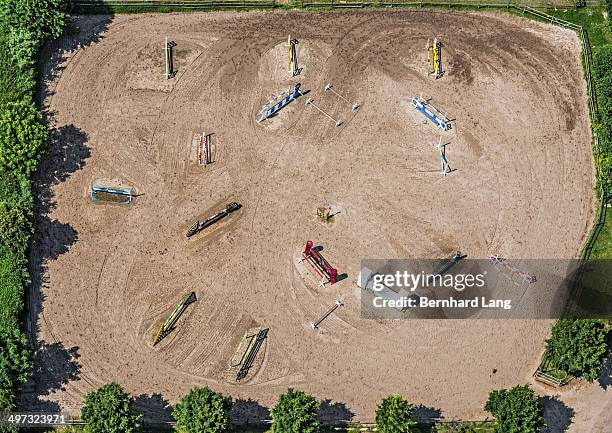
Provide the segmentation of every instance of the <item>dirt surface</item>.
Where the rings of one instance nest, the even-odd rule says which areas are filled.
[[[272,12],[144,15],[82,18],[51,55],[46,101],[55,140],[40,173],[41,218],[32,260],[34,279],[30,308],[32,331],[37,343],[36,385],[29,390],[31,403],[77,410],[86,392],[111,380],[119,380],[144,408],[160,409],[198,383],[242,399],[237,412],[247,417],[263,417],[287,387],[300,388],[325,401],[324,416],[371,422],[377,402],[390,393],[400,393],[418,404],[420,417],[485,418],[482,408],[490,389],[530,382],[551,322],[547,321],[372,321],[360,319],[360,291],[355,284],[361,258],[436,258],[459,249],[470,257],[575,258],[593,220],[594,180],[586,99],[576,36],[568,31],[507,15],[416,11],[366,11],[342,13]],[[323,255],[349,277],[322,290],[303,277],[294,262],[308,238],[324,248]],[[226,368],[246,330],[269,327],[269,333],[247,378],[236,384]],[[97,206],[86,198],[93,183],[133,187],[139,194],[130,206]],[[255,121],[261,104],[296,81],[308,93],[260,125]],[[184,293],[193,290],[199,297],[163,344],[153,348],[150,340]],[[409,99],[422,94],[454,120],[451,132],[436,130],[411,108]],[[216,212],[232,200],[244,206],[220,225],[187,241],[183,232],[196,220]],[[434,34],[442,39],[446,74],[437,82],[426,75],[425,44]],[[198,166],[194,136],[204,131],[214,133],[215,162],[206,168]],[[285,44],[288,33],[299,40],[300,77],[290,78]],[[164,79],[163,40],[167,36],[175,42],[175,78]],[[447,157],[453,172],[442,178],[434,145],[440,137],[447,145]],[[315,209],[327,204],[341,210],[332,225],[320,222]],[[315,331],[307,325],[332,306],[337,298],[345,303]],[[348,103],[323,89],[327,83],[361,108],[353,113]],[[307,97],[343,124],[340,128],[306,103]]]

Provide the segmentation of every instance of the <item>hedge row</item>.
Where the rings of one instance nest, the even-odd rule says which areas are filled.
[[[612,44],[607,44],[599,47],[594,53],[592,78],[598,102],[598,114],[599,122],[595,125],[595,129],[599,136],[600,140],[600,146],[599,165],[602,176],[603,187],[608,194],[612,193]],[[612,10],[612,0],[608,0],[608,8]]]
[[[30,181],[41,157],[47,137],[40,113],[34,103],[33,98],[36,86],[36,60],[39,49],[45,40],[59,36],[65,21],[61,3],[57,0],[0,0],[0,412],[13,411],[16,407],[15,391],[17,386],[27,380],[30,366],[25,337],[21,329],[25,290],[29,282],[27,267],[28,247],[33,231],[33,202]]]

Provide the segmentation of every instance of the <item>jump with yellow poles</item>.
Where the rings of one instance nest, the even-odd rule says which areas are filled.
[[[430,44],[430,40],[428,39],[426,47],[427,53],[428,75],[433,75],[434,79],[438,79],[442,77],[443,73],[442,64],[442,42],[436,38],[433,39],[433,44]]]

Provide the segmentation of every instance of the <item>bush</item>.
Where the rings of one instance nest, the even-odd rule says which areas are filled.
[[[131,433],[136,431],[139,426],[138,422],[141,416],[133,413],[132,409],[133,401],[117,382],[113,382],[105,385],[95,391],[89,392],[85,397],[84,405],[81,410],[81,416],[86,425],[87,433]]]
[[[11,48],[9,41],[9,36],[0,30],[0,107],[10,102],[25,100],[30,100],[35,87],[34,68],[27,68],[19,67],[24,61],[16,61],[13,59],[14,49]]]
[[[173,416],[177,423],[177,430],[181,432],[190,433],[222,433],[230,431],[230,412],[232,408],[232,399],[222,395],[211,390],[207,387],[202,388],[196,387],[189,391],[175,406],[173,410]]]
[[[318,433],[320,430],[320,423],[317,416],[319,405],[313,397],[301,391],[294,390],[290,388],[286,393],[280,396],[277,403],[271,412],[273,421],[272,426],[273,433]]]
[[[25,337],[18,328],[14,327],[11,329],[0,328],[0,413],[5,411],[9,412],[14,410],[16,406],[14,396],[15,386],[19,383],[25,383],[28,377],[28,373],[30,368],[28,353],[26,347],[26,341]]]
[[[26,260],[24,256],[12,253],[0,253],[0,330],[10,330],[18,326],[18,318],[23,306],[23,299],[24,289],[29,282],[28,275],[25,268]]]
[[[494,390],[490,392],[488,401],[485,406],[485,410],[491,412],[497,421],[496,432],[501,433],[536,433],[541,429],[546,426],[543,415],[543,410],[542,405],[538,397],[529,386],[516,386],[511,389]]]
[[[42,153],[47,136],[47,132],[42,123],[42,117],[33,104],[21,101],[7,104],[0,111],[0,169],[23,174],[28,176],[36,169]]]
[[[0,171],[0,201],[17,204],[29,213],[31,213],[33,205],[30,183],[26,176],[19,174],[6,171]]]
[[[400,395],[392,395],[382,400],[376,410],[376,415],[375,419],[377,428],[384,433],[409,433],[415,431],[413,428],[417,423],[412,418],[413,407]]]
[[[33,230],[30,220],[31,215],[27,214],[18,204],[0,201],[0,242],[1,248],[7,252],[12,252],[25,254],[28,246],[29,240]]]
[[[557,320],[551,331],[551,336],[547,341],[546,347],[548,360],[554,368],[564,371],[575,376],[583,375],[590,383],[597,378],[601,367],[607,359],[606,331],[604,323],[600,320],[586,319]]]

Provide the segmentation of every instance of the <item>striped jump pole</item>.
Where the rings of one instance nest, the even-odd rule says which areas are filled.
[[[288,39],[289,61],[289,70],[293,77],[299,75],[300,71],[298,65],[297,48],[297,44],[299,43],[297,39],[291,39],[291,37],[289,34]]]
[[[166,79],[170,79],[174,76],[173,57],[173,47],[176,46],[176,43],[168,40],[168,37],[166,37],[164,46],[165,58],[165,73]]]
[[[342,123],[342,121],[338,120],[335,119],[319,107],[309,98],[306,102],[306,105],[310,105],[315,108],[335,123],[335,127],[339,127]]]

